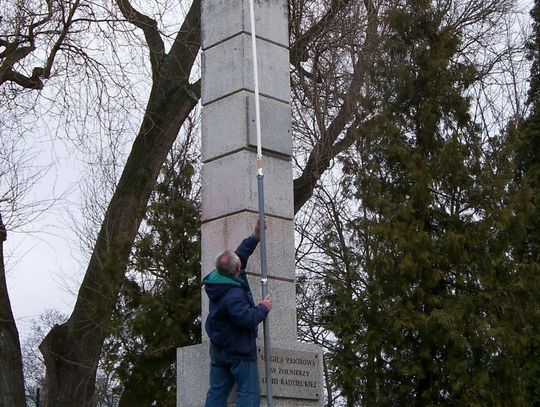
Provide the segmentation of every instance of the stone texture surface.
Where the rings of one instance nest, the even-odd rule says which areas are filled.
[[[187,347],[177,349],[177,407],[204,407],[206,394],[209,387],[209,377],[210,363],[208,343]]]
[[[202,225],[202,242],[203,251],[201,255],[201,263],[203,272],[213,270],[216,255],[222,251],[229,249],[234,250],[244,238],[253,233],[254,226],[258,220],[258,214],[249,212],[243,212],[224,218],[220,218]],[[293,221],[270,216],[267,219],[268,227],[266,231],[266,247],[268,263],[268,276],[294,280],[295,276],[294,267],[294,247],[291,243],[294,239]],[[250,258],[247,269],[248,273],[260,274],[260,251],[258,247]]]
[[[205,135],[202,141],[202,160],[205,162],[233,151],[243,148],[247,145],[256,148],[257,143],[255,121],[254,93],[241,91],[223,99],[214,102],[206,106],[202,119],[202,130]],[[291,117],[290,106],[285,103],[264,97],[260,97],[261,121],[261,137],[263,149],[286,155],[292,155]]]
[[[204,407],[205,396],[209,386],[209,375],[210,363],[208,351],[208,342],[203,344],[177,349],[177,366],[178,372],[184,372],[187,374],[179,374],[177,378],[177,407]],[[314,400],[296,399],[273,397],[273,407],[322,407],[322,400]],[[296,343],[290,343],[289,347],[284,349],[295,350],[301,352],[309,352],[320,353],[320,349],[312,344]],[[227,406],[234,406],[234,390]],[[261,406],[266,406],[266,400],[264,396],[261,402]],[[322,363],[319,370],[322,378]]]
[[[202,203],[201,209],[202,221],[206,222],[220,217],[237,213],[245,210],[258,212],[258,195],[256,169],[256,153],[248,150],[243,150],[215,160],[205,164],[202,169],[202,179],[212,179],[212,184],[202,182]],[[265,156],[264,162],[265,212],[269,215],[291,219],[294,217],[293,209],[292,170],[291,162],[277,157]]]
[[[321,357],[318,352],[310,352],[278,348],[274,346],[271,348],[270,361],[272,384],[272,393],[275,397],[292,398],[306,400],[314,400],[318,401],[323,393],[320,381]],[[265,363],[266,357],[263,346],[257,348],[258,368],[262,395],[268,395],[265,367]]]
[[[299,400],[280,398],[273,398],[273,407],[320,407],[323,405],[321,402],[308,400]],[[263,397],[260,404],[262,406],[266,406],[266,401],[265,397]],[[228,406],[234,406],[232,403]]]
[[[292,142],[291,123],[292,119],[290,105],[279,101],[274,100],[261,96],[260,99],[261,132],[262,148],[283,154],[292,155]],[[248,122],[248,145],[256,147],[257,141],[255,115],[255,98],[253,93],[249,93],[247,110]]]
[[[258,194],[256,170],[256,144],[251,41],[249,19],[249,0],[202,0],[202,26],[203,44],[202,67],[202,155],[204,164],[202,170],[202,240],[201,273],[203,277],[213,269],[216,255],[224,249],[235,249],[242,239],[252,233],[258,217]],[[256,13],[259,80],[261,99],[261,119],[264,165],[265,207],[269,225],[267,230],[268,288],[273,297],[273,307],[269,320],[272,347],[279,348],[284,355],[306,356],[309,351],[314,358],[323,357],[319,347],[297,342],[296,293],[294,274],[294,250],[292,168],[290,156],[292,152],[289,69],[287,4],[286,0],[255,0]],[[203,407],[209,384],[210,361],[208,352],[209,340],[203,331],[203,344],[178,349],[177,406],[182,407]],[[293,386],[302,387],[297,383],[279,383],[293,388],[280,390],[289,397],[274,397],[274,407],[322,407],[323,399],[306,401],[307,393],[296,394]],[[248,263],[248,277],[256,302],[261,300],[260,252],[258,247]],[[310,380],[319,380],[322,387],[322,362],[319,368],[308,371]],[[208,297],[202,293],[202,314],[203,326],[208,312]],[[303,376],[294,372],[281,372],[282,377]],[[262,347],[263,328],[261,323],[258,346]],[[228,405],[233,406],[234,390]]]
[[[202,79],[201,98],[202,104],[206,105],[217,99],[244,89],[254,90],[251,42],[250,35],[242,34],[231,38],[203,52],[202,59],[202,69],[207,73]],[[286,102],[290,101],[289,54],[287,49],[266,41],[257,39],[257,48],[259,75],[259,87],[261,95],[268,96]],[[219,78],[219,80],[210,80],[210,78]]]
[[[296,307],[295,300],[294,247],[291,243],[294,239],[293,221],[269,216],[267,220],[268,224],[267,235],[267,251],[269,283],[269,291],[273,295],[275,307],[272,312],[271,323],[271,331],[273,340],[281,341],[285,338],[296,341]],[[202,224],[202,242],[201,264],[203,277],[214,269],[215,257],[221,252],[228,249],[234,250],[244,238],[252,233],[258,218],[258,213],[244,212]],[[256,301],[260,301],[261,297],[260,272],[260,248],[258,247],[248,261],[247,270],[251,287]],[[208,298],[203,292],[201,296],[202,300],[202,317],[204,321],[208,313]],[[272,279],[276,277],[287,281]],[[205,333],[203,331],[203,338],[207,340]]]
[[[202,23],[204,28],[202,38],[202,44],[204,50],[226,39],[243,32],[247,32],[251,33],[249,4],[249,0],[206,0],[202,2]],[[256,35],[277,43],[285,47],[289,47],[288,29],[287,2],[273,0],[271,1],[266,0],[262,1],[255,1],[254,5],[256,29]]]
[[[269,315],[270,333],[272,344],[288,344],[297,340],[296,301],[295,283],[269,279],[268,284],[268,292],[272,295],[273,303],[272,311]],[[260,278],[253,276],[247,276],[254,295],[256,303],[260,302],[261,298]],[[262,340],[262,325],[261,323],[260,335]]]

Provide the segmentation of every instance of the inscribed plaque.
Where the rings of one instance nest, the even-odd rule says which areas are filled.
[[[320,355],[314,352],[278,349],[272,348],[271,354],[272,390],[273,396],[277,397],[310,400],[318,400],[322,397]],[[258,347],[258,365],[262,396],[266,395],[266,386],[265,361],[263,348]]]

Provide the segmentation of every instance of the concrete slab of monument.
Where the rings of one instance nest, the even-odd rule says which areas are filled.
[[[225,216],[245,211],[258,212],[258,195],[256,171],[256,151],[242,150],[232,154],[228,155],[204,164],[202,168],[202,178],[213,180],[213,187],[203,186],[201,193],[201,214],[203,222],[205,222]],[[264,156],[264,165],[265,205],[265,211],[270,215],[293,220],[292,164],[290,160],[272,156]]]
[[[274,407],[319,407],[323,405],[322,370],[322,354],[319,346],[295,342],[297,343],[279,343],[280,348],[273,345],[271,356],[272,379],[274,384],[273,393]],[[203,407],[207,390],[209,386],[209,374],[210,366],[208,351],[208,343],[204,342],[203,344],[177,349],[177,407]],[[259,363],[259,368],[263,401],[260,405],[264,405],[264,399],[266,388],[264,370],[264,358],[261,344],[257,343],[260,349],[258,353]],[[234,393],[228,403],[234,406]]]
[[[297,333],[297,324],[295,308],[295,284],[276,280],[269,280],[269,292],[272,296],[273,302],[273,306],[269,320],[272,341],[277,340],[281,343],[288,343],[296,341]],[[260,277],[256,276],[248,276],[249,281],[254,295],[255,302],[259,304],[261,300]],[[201,294],[201,301],[203,320],[205,320],[208,314],[209,304],[208,298],[203,290]]]
[[[251,32],[249,8],[249,0],[204,0],[202,3],[202,46],[204,50],[220,42],[225,38],[229,38],[240,33]],[[285,47],[289,47],[288,26],[288,16],[287,3],[283,0],[256,0],[254,4],[256,31],[257,36],[279,44]],[[264,18],[260,17],[264,14]]]
[[[201,265],[203,274],[213,270],[216,256],[221,252],[229,249],[234,251],[243,239],[253,233],[254,226],[258,221],[258,214],[253,212],[241,212],[230,216],[203,223],[201,227],[201,244],[204,249],[201,255]],[[295,278],[294,270],[291,266],[295,261],[295,250],[293,245],[294,239],[294,226],[292,220],[277,218],[271,215],[267,216],[266,244],[267,258],[272,259],[268,264],[268,272],[269,276],[294,282]],[[260,251],[259,246],[250,258],[248,263],[247,272],[253,274],[260,274]]]
[[[296,301],[296,288],[295,283],[279,280],[269,279],[268,284],[268,291],[272,296],[273,306],[269,318],[270,332],[272,343],[286,344],[295,342],[297,338]],[[254,295],[255,303],[260,303],[261,299],[260,276],[247,276]],[[261,324],[260,334],[262,337],[262,326]],[[274,345],[280,347],[286,346],[282,346]]]
[[[242,90],[254,90],[251,42],[250,35],[242,34],[224,41],[202,53],[202,70],[207,73],[202,77],[201,88],[201,99],[204,106],[216,100]],[[261,95],[276,99],[286,103],[290,101],[289,53],[287,49],[272,43],[257,40],[257,51],[259,74],[259,89]]]
[[[255,121],[255,109],[254,94],[246,91],[241,91],[222,99],[218,100],[205,106],[204,113],[202,117],[202,131],[205,136],[202,141],[202,158],[204,162],[249,145],[256,149],[257,139]],[[264,150],[292,156],[291,115],[290,106],[286,103],[264,97],[260,97],[262,146]]]
[[[274,305],[270,319],[270,326],[272,338],[278,338],[292,342],[296,341],[296,288],[294,272],[290,265],[294,263],[294,246],[286,243],[293,241],[294,235],[292,222],[285,219],[269,218],[267,233],[267,254],[269,259],[268,270],[269,279],[268,283],[269,291],[272,295]],[[202,245],[205,249],[202,254],[203,277],[214,268],[215,255],[226,249],[235,249],[242,239],[250,234],[258,216],[252,213],[242,213],[211,222],[202,224]],[[248,278],[256,303],[261,302],[260,248],[258,247],[250,258],[247,269]],[[208,299],[203,290],[201,294],[203,319],[208,313]]]

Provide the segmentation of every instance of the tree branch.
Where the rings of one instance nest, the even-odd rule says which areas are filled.
[[[129,0],[115,0],[122,14],[127,21],[139,28],[143,31],[150,53],[150,59],[153,75],[158,78],[162,59],[165,54],[165,50],[163,41],[157,28],[157,22],[153,19],[137,11],[131,4]]]
[[[4,72],[0,78],[0,85],[6,81],[10,81],[16,83],[23,88],[39,90],[43,89],[43,83],[40,77],[40,69],[34,69],[31,77],[26,76],[19,73],[9,68]]]
[[[329,167],[332,160],[338,155],[349,148],[360,136],[361,126],[367,127],[367,123],[362,123],[355,121],[352,126],[348,128],[344,137],[336,143],[335,138],[329,129],[315,146],[307,162],[301,175],[295,179],[293,184],[294,196],[294,211],[296,214],[312,195],[316,185],[321,176]],[[341,129],[337,134],[341,133]],[[337,124],[334,129],[337,129]]]
[[[50,77],[51,69],[57,54],[61,47],[66,37],[73,22],[73,18],[76,11],[80,3],[80,0],[76,0],[69,12],[68,17],[64,24],[64,28],[59,36],[57,40],[52,48],[46,63],[42,71],[41,77],[46,79]]]
[[[42,19],[32,24],[28,27],[28,36],[32,44],[33,46],[34,44],[35,35],[34,33],[35,29],[51,20],[53,13],[52,4],[52,0],[48,0],[46,1],[47,5],[47,15]]]
[[[176,36],[175,40],[167,57],[167,69],[172,79],[186,82],[189,77],[193,64],[201,46],[201,0],[194,0],[179,31]]]
[[[30,77],[14,70],[15,64],[25,58],[35,50],[36,29],[50,21],[53,15],[52,0],[47,0],[47,5],[48,11],[46,17],[28,26],[28,33],[25,37],[26,41],[29,45],[25,46],[20,46],[21,42],[10,43],[5,40],[1,40],[0,44],[6,48],[0,55],[4,59],[0,67],[0,85],[7,81],[15,82],[22,87],[29,89],[37,89],[39,90],[43,88],[43,79],[49,78],[55,58],[66,38],[73,23],[73,18],[80,4],[80,0],[76,0],[70,8],[61,31],[48,31],[40,32],[41,35],[46,34],[59,35],[52,48],[48,56],[44,67],[35,67]],[[62,15],[64,16],[64,9],[62,9]]]
[[[341,152],[352,145],[355,139],[356,129],[361,125],[358,116],[342,140],[335,145],[336,141],[349,122],[357,113],[358,94],[365,79],[366,68],[365,64],[370,61],[368,50],[374,51],[373,45],[377,35],[377,14],[371,0],[366,0],[365,5],[368,12],[368,25],[366,31],[366,38],[363,45],[364,52],[360,53],[358,60],[354,67],[353,77],[344,99],[342,106],[332,122],[325,131],[323,131],[320,138],[311,152],[303,172],[294,182],[294,213],[298,212],[311,196],[320,177],[329,167],[332,160]],[[343,0],[332,3],[339,5],[348,2]]]
[[[307,61],[308,57],[308,53],[307,52],[309,44],[329,30],[331,26],[331,22],[335,19],[339,12],[343,10],[352,0],[333,0],[330,6],[324,15],[295,41],[290,47],[290,62],[295,66],[299,66],[300,62]]]
[[[25,78],[25,76],[21,74],[14,75],[12,68],[17,62],[23,59],[35,49],[31,46],[21,47],[17,48],[17,44],[13,43],[7,43],[6,50],[2,53],[5,54],[4,59],[0,65],[0,85],[9,80],[14,80],[11,78]]]
[[[201,96],[201,79],[198,79],[195,83],[191,84],[185,86],[184,89],[186,92],[193,100],[198,102]]]

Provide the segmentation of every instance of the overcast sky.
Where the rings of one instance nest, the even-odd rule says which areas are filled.
[[[41,145],[39,159],[44,165],[56,162],[34,188],[30,198],[39,201],[52,199],[56,201],[31,223],[13,231],[9,232],[5,247],[7,276],[7,281],[12,307],[21,336],[27,336],[31,319],[36,317],[48,309],[55,309],[67,315],[72,308],[75,298],[73,294],[81,277],[80,252],[77,246],[77,241],[70,226],[71,216],[81,216],[76,201],[78,193],[78,184],[81,171],[80,165],[68,155],[62,144],[52,142]]]

